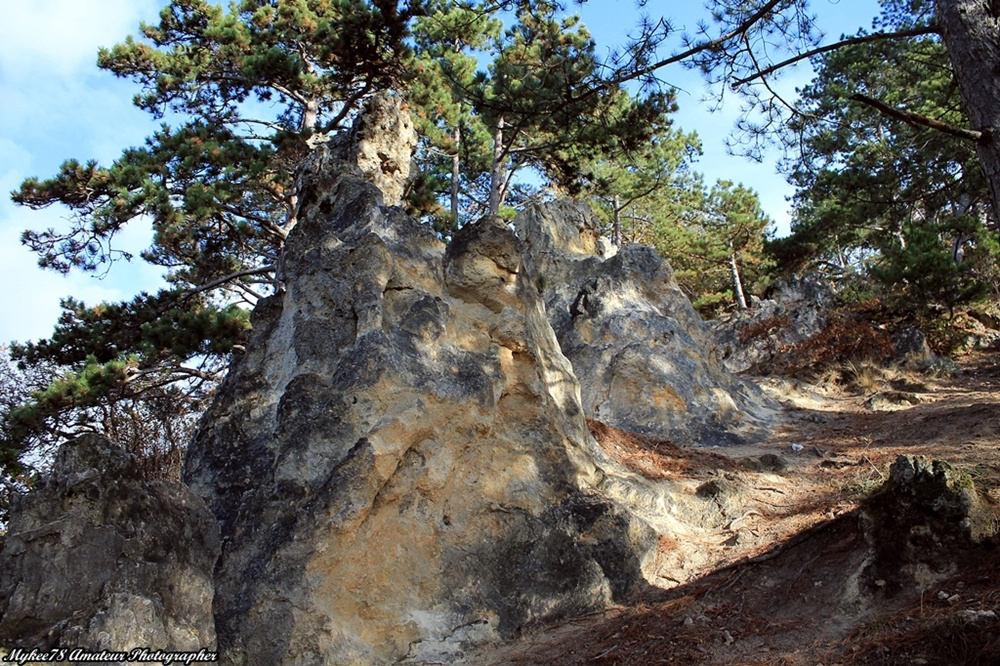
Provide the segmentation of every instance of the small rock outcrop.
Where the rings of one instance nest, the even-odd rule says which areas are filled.
[[[514,221],[519,237],[525,241],[527,267],[545,302],[548,315],[561,347],[581,384],[583,409],[588,417],[619,428],[684,445],[707,446],[741,444],[765,438],[777,407],[756,385],[731,375],[711,354],[712,340],[706,327],[677,284],[670,266],[651,248],[633,244],[616,253],[600,234],[592,212],[585,206],[561,201],[530,206]]]
[[[872,554],[863,576],[873,590],[883,590],[891,594],[901,589],[917,586],[922,589],[954,572],[958,558],[997,531],[996,518],[979,497],[971,479],[943,461],[917,456],[900,455],[890,469],[889,476],[882,488],[862,505],[861,520]]]
[[[894,335],[892,341],[896,359],[905,366],[920,369],[931,366],[939,360],[930,348],[923,332],[914,327],[905,327]]]
[[[543,305],[522,263],[523,245],[499,218],[487,218],[461,229],[447,250],[429,228],[382,204],[382,194],[353,169],[304,175],[313,186],[283,255],[287,290],[259,303],[247,352],[233,366],[189,451],[183,479],[205,499],[220,521],[224,546],[216,580],[216,617],[222,661],[237,664],[374,664],[403,660],[426,664],[457,660],[468,646],[512,637],[526,627],[622,602],[645,586],[644,574],[656,549],[657,534],[640,515],[668,515],[670,495],[613,466],[587,430],[577,380],[550,327]]]
[[[42,650],[61,647],[126,652],[136,648],[170,651],[215,650],[216,641],[212,611],[213,571],[220,548],[218,525],[201,499],[178,483],[142,480],[135,458],[112,442],[87,435],[60,447],[49,475],[12,506],[6,539],[0,555],[0,645]]]

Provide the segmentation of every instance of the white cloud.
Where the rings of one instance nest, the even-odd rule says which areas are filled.
[[[157,9],[161,3],[150,0],[33,0],[29,2],[8,3],[4,10],[4,20],[0,25],[0,75],[13,81],[32,82],[37,74],[64,79],[80,75],[95,65],[98,46],[111,46],[137,31],[140,21],[155,22]]]

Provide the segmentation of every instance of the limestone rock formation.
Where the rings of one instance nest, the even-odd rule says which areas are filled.
[[[619,428],[685,445],[729,445],[758,440],[765,436],[777,408],[756,385],[731,375],[709,352],[713,345],[708,330],[676,283],[671,268],[651,247],[629,246],[615,254],[601,237],[590,209],[564,201],[529,206],[515,221],[518,236],[526,242],[528,269],[545,300],[547,312],[562,349],[581,384],[583,408],[587,416]]]
[[[768,298],[756,302],[750,309],[712,323],[710,329],[712,339],[711,346],[730,372],[743,372],[764,364],[776,358],[782,349],[792,344],[802,342],[821,332],[827,326],[827,318],[837,296],[832,287],[815,275],[808,274],[779,281],[770,288]]]
[[[405,104],[398,95],[380,94],[369,98],[349,131],[330,136],[320,135],[311,142],[317,148],[310,157],[314,166],[303,171],[306,176],[320,176],[338,171],[337,163],[341,162],[358,168],[363,176],[382,191],[384,204],[388,206],[400,205],[411,179],[416,176],[416,167],[412,158],[417,142],[417,132]],[[317,168],[316,162],[324,162],[323,168]]]
[[[578,384],[548,322],[542,301],[522,266],[523,245],[499,219],[487,218],[460,231],[447,250],[429,228],[384,205],[381,193],[355,170],[305,174],[312,186],[284,254],[286,291],[257,304],[247,353],[235,363],[187,456],[184,480],[205,498],[222,525],[223,551],[216,579],[216,619],[223,662],[241,664],[374,664],[404,659],[422,663],[456,659],[469,645],[511,637],[527,626],[593,610],[626,599],[644,586],[657,538],[649,523],[670,513],[670,494],[613,466],[586,429]]]
[[[219,553],[218,525],[201,499],[177,483],[141,480],[135,458],[108,440],[86,436],[61,446],[49,476],[12,507],[5,544],[0,552],[0,645],[43,650],[59,647],[119,651],[142,647],[168,651],[195,651],[215,648],[212,572]]]

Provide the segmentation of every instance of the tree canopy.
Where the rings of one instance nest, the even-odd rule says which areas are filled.
[[[854,44],[816,57],[817,78],[801,91],[800,115],[785,128],[785,140],[792,153],[785,165],[791,182],[797,187],[792,235],[773,244],[772,249],[784,273],[810,268],[852,274],[880,283],[905,308],[951,307],[982,295],[993,277],[995,223],[986,184],[973,141],[940,129],[968,126],[945,47],[939,39],[929,35]],[[910,25],[918,19],[895,8],[882,19]]]

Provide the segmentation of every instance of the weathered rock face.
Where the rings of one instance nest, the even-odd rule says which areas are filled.
[[[730,445],[764,438],[777,406],[755,385],[733,376],[705,351],[712,347],[707,329],[678,286],[670,268],[651,247],[629,246],[614,254],[600,236],[592,213],[585,207],[563,201],[530,206],[514,221],[519,235],[527,245],[527,267],[546,302],[547,313],[560,344],[581,384],[583,408],[587,416],[623,429],[685,445]]]
[[[417,133],[405,104],[399,96],[388,94],[379,94],[368,99],[349,132],[337,134],[325,142],[325,137],[319,137],[314,141],[319,146],[311,157],[313,162],[322,161],[328,163],[324,169],[311,168],[305,171],[306,176],[336,172],[340,169],[331,167],[332,162],[343,162],[358,168],[363,176],[382,191],[384,205],[395,206],[400,204],[410,182],[417,172],[412,158],[417,142]]]
[[[136,460],[118,446],[97,437],[82,437],[61,447],[50,475],[12,507],[6,542],[0,554],[0,645],[43,650],[59,647],[122,651],[142,647],[170,651],[195,651],[215,648],[212,574],[219,552],[218,525],[201,499],[179,484],[159,481],[147,482],[138,477]]]
[[[830,285],[813,274],[779,281],[771,287],[769,297],[762,301],[756,301],[748,311],[736,313],[728,318],[718,320],[710,324],[711,343],[716,355],[730,372],[743,372],[774,360],[783,348],[806,340],[821,332],[827,326],[827,318],[836,298],[836,293]]]
[[[430,230],[383,204],[380,192],[354,172],[307,175],[314,188],[286,247],[283,270],[288,290],[257,305],[248,353],[235,363],[187,456],[184,480],[206,500],[221,523],[224,547],[216,579],[216,619],[222,658],[229,663],[368,664],[404,659],[420,662],[456,658],[467,645],[512,636],[524,627],[623,601],[644,585],[643,571],[655,549],[656,533],[628,509],[624,498],[648,517],[670,513],[669,494],[619,470],[606,459],[586,428],[578,383],[551,330],[542,302],[522,266],[523,246],[501,221],[487,218],[460,231],[447,251]]]

